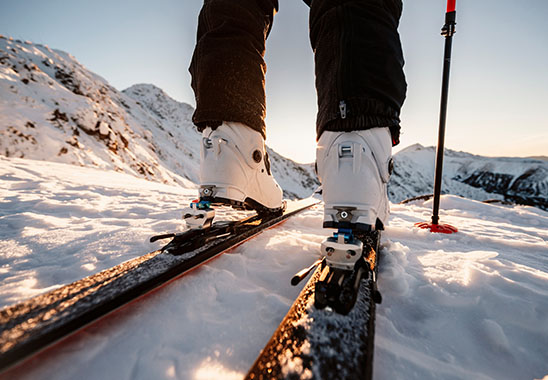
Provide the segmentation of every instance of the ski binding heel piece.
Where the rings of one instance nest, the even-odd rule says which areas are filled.
[[[208,201],[195,200],[188,207],[183,210],[183,218],[186,222],[187,226],[191,229],[205,229],[211,227],[212,222],[215,216],[215,210],[211,207],[211,203]]]
[[[321,256],[325,258],[328,266],[334,268],[346,270],[353,270],[357,261],[362,257],[363,243],[361,240],[355,238],[350,229],[339,229],[338,232],[335,232],[332,237],[327,238],[321,245]]]

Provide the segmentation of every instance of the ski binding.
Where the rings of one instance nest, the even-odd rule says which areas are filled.
[[[187,226],[191,229],[205,229],[211,227],[213,220],[215,216],[215,210],[211,207],[211,203],[208,201],[199,200],[195,200],[189,204],[191,205],[183,210],[183,218],[186,222]]]
[[[321,257],[309,267],[302,270],[293,277],[291,281],[292,285],[297,285],[314,270],[320,265],[321,274],[319,280],[315,283],[314,298],[314,304],[317,309],[324,309],[328,306],[336,312],[345,315],[349,313],[354,307],[362,280],[369,278],[372,282],[372,296],[374,303],[382,303],[382,297],[377,289],[376,278],[379,231],[373,231],[356,236],[351,229],[339,228],[337,232],[334,232],[332,237],[327,238],[321,245]]]
[[[339,231],[334,233],[332,237],[327,238],[321,245],[321,256],[325,257],[327,265],[330,267],[345,270],[353,270],[357,261],[361,258],[363,249],[363,242],[356,238],[355,238],[350,229],[339,229]]]

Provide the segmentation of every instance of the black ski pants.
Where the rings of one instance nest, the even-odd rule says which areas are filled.
[[[399,115],[405,97],[406,83],[403,71],[404,62],[399,35],[397,30],[402,10],[402,0],[305,0],[310,6],[310,40],[315,56],[316,85],[318,102],[317,137],[324,131],[346,131],[367,129],[377,127],[390,127],[394,145],[399,141],[400,120]],[[195,93],[197,107],[192,119],[201,131],[206,126],[216,127],[223,121],[234,121],[243,123],[265,135],[265,120],[266,112],[265,83],[266,65],[264,61],[265,43],[272,26],[274,16],[278,9],[278,0],[205,0],[199,18],[197,42],[189,70],[192,76],[192,86]]]

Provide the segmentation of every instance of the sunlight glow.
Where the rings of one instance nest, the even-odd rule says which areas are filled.
[[[176,376],[175,366],[173,364],[166,369],[166,377],[171,378],[175,378]]]
[[[483,262],[497,257],[499,253],[487,251],[477,251],[448,254],[440,251],[435,251],[418,258],[423,267],[425,277],[429,279],[434,283],[442,281],[448,283],[456,283],[464,286],[468,286],[472,284],[475,273],[479,271],[493,274],[493,270],[482,263]]]
[[[210,380],[219,379],[232,380],[241,379],[244,377],[244,373],[233,371],[224,367],[223,365],[217,362],[212,361],[210,357],[201,363],[199,368],[196,371],[194,375],[194,379],[199,380]]]
[[[96,268],[95,264],[91,263],[86,263],[88,264],[83,264],[81,267],[86,270],[92,272],[90,271],[94,271]]]

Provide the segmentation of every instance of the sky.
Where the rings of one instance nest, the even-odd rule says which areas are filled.
[[[446,143],[447,148],[490,156],[548,156],[548,117],[545,110],[548,103],[548,30],[545,26],[545,16],[548,12],[548,0],[530,0],[523,2],[512,0],[458,0],[457,5],[457,31],[453,43]],[[0,0],[0,34],[47,45],[70,53],[89,69],[100,75],[120,91],[136,83],[153,83],[176,100],[195,105],[188,69],[195,42],[197,18],[202,2],[198,0],[157,0],[153,3],[143,0]],[[267,44],[267,143],[281,154],[300,162],[312,162],[315,157],[315,121],[317,108],[314,81],[313,55],[308,38],[308,7],[300,0],[280,0],[280,8]],[[405,69],[408,85],[407,98],[401,113],[402,137],[396,151],[412,144],[435,145],[437,140],[444,38],[439,33],[444,21],[445,0],[406,0],[399,29],[406,62]]]

